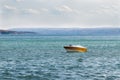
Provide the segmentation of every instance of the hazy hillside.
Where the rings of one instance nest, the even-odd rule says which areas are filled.
[[[120,35],[120,28],[74,28],[76,29],[72,28],[47,28],[49,29],[43,28],[27,28],[29,29],[25,28],[24,29],[20,28],[22,29],[13,29],[11,30],[20,31],[30,31],[38,33],[40,35],[54,35],[63,36],[61,35],[69,36],[73,35],[78,36],[76,35],[83,36],[112,36],[117,35],[115,36]]]
[[[22,35],[27,34],[35,34],[35,32],[25,31],[17,31],[13,30],[15,31],[11,30],[0,30],[0,34],[16,34],[14,35],[19,34],[24,34]]]

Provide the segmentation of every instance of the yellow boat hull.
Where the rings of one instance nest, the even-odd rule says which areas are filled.
[[[64,48],[65,48],[67,52],[87,52],[87,48],[79,47],[68,46],[64,46]]]

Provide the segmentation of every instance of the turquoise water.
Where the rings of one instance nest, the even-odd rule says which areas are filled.
[[[1,34],[0,39],[0,80],[120,80],[120,36],[113,36],[109,37],[103,36],[75,36],[18,36],[6,35],[2,36]],[[63,48],[64,45],[68,45],[71,44],[79,45],[79,44],[88,48],[88,52],[84,53],[67,53]]]

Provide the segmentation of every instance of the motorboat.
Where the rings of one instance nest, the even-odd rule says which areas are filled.
[[[67,45],[69,46],[64,46],[65,50],[68,52],[87,52],[87,48],[80,45]]]

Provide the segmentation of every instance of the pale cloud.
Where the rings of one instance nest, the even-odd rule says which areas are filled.
[[[0,15],[2,12],[2,19],[3,21],[2,26],[4,26],[8,27],[12,25],[13,26],[17,26],[21,25],[26,26],[31,24],[33,26],[50,26],[54,27],[59,26],[68,27],[72,27],[76,26],[81,27],[96,27],[108,25],[108,26],[117,27],[119,26],[120,28],[120,0],[0,0]]]
[[[73,11],[70,7],[66,5],[62,5],[62,6],[56,8],[58,11],[63,12],[72,12]]]
[[[49,10],[45,8],[41,8],[41,11],[46,12],[50,11]]]
[[[16,0],[16,2],[23,2],[25,0]]]
[[[2,10],[0,10],[0,17],[2,13]]]
[[[97,10],[96,8],[95,13],[103,15],[108,15],[105,17],[110,16],[119,16],[120,11],[119,7],[120,8],[119,6],[115,5],[106,5],[108,6],[104,5],[101,5]]]
[[[8,5],[4,5],[4,9],[5,8],[9,10],[16,10],[16,7]]]
[[[24,9],[25,13],[34,14],[39,14],[41,12],[39,10],[28,8],[30,9],[25,9],[25,11]]]

